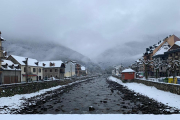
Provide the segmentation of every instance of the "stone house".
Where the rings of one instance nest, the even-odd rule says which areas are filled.
[[[65,68],[65,64],[60,60],[56,60],[58,61],[42,61],[38,63],[42,66],[43,66],[44,70],[43,68],[43,78],[46,79],[52,77],[59,79],[63,79],[64,78]]]
[[[6,84],[17,83],[21,82],[21,70],[19,65],[18,64],[14,64],[12,61],[8,60],[3,60],[2,64],[1,65],[1,70],[2,72],[1,77],[0,84]]]
[[[19,56],[13,55],[9,55],[11,56],[8,56],[7,60],[11,60],[14,64],[18,64],[20,66],[21,72],[21,82],[33,81],[37,81],[42,79],[43,77],[43,66],[40,66],[38,61],[35,59],[30,58],[26,57]]]

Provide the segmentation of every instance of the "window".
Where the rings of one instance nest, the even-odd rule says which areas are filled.
[[[39,72],[41,73],[41,68],[39,68]]]
[[[50,69],[50,72],[52,72],[52,69]]]
[[[56,72],[59,70],[55,69],[55,73]]]
[[[161,69],[162,71],[162,66]]]
[[[44,71],[47,72],[47,70]]]
[[[36,72],[36,70],[37,69],[33,68],[33,72]]]
[[[26,67],[24,67],[24,72],[26,72]]]
[[[60,69],[60,73],[64,73],[64,69]]]

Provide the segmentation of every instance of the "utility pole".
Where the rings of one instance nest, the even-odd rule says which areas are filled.
[[[71,79],[72,77],[72,62],[70,66],[71,68]]]
[[[16,66],[15,68],[15,84],[16,82]]]
[[[28,82],[28,58],[25,58],[25,61],[22,61],[25,63],[25,67],[24,70],[26,71],[23,71],[27,74],[25,74],[26,78],[26,82]]]

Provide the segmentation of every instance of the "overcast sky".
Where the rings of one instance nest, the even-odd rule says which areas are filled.
[[[25,40],[29,39],[34,40],[54,41],[58,43],[68,47],[85,55],[92,59],[102,52],[106,50],[115,46],[122,46],[129,45],[126,43],[132,43],[135,41],[144,42],[148,36],[159,39],[163,39],[160,37],[165,34],[164,38],[169,35],[176,33],[179,35],[180,27],[180,0],[0,0],[0,31],[2,31],[2,37],[7,38],[14,38],[18,39]]]

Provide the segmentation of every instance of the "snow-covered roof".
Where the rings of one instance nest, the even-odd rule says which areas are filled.
[[[66,60],[65,65],[69,64],[76,65],[77,63],[71,61],[67,61]]]
[[[26,61],[26,58],[28,58],[28,66],[38,66],[34,63],[38,62],[36,59],[25,57],[13,55],[11,55],[12,57],[18,61],[21,65],[25,65],[26,64],[22,61]],[[40,66],[40,65],[39,64],[39,66]]]
[[[165,53],[163,52],[167,52],[169,49],[168,45],[162,45],[162,46],[154,55],[154,56],[159,55],[161,55]]]
[[[175,44],[179,46],[180,46],[180,41],[176,41]]]
[[[129,72],[135,72],[135,71],[129,68],[124,70],[123,69],[122,73]]]
[[[135,61],[139,63],[140,62],[139,59]]]
[[[5,39],[0,36],[1,40],[3,40]]]
[[[46,68],[51,67],[61,67],[61,64],[64,63],[60,60],[55,60],[57,61],[41,61],[40,60],[39,65],[44,67]],[[55,64],[52,66],[50,66],[50,63]],[[43,62],[45,65],[46,66],[43,66]]]
[[[9,65],[13,65],[14,63],[12,61],[8,60],[3,60],[3,62],[1,62],[1,65],[5,65],[7,63]]]
[[[81,66],[81,70],[84,70],[87,69],[83,66]]]
[[[1,62],[1,68],[4,70],[22,70],[20,69],[19,69],[14,68],[18,66],[18,64],[14,64],[12,61],[8,60],[3,60],[3,62]],[[7,68],[3,67],[3,65],[7,65]],[[8,66],[12,66],[12,65],[16,66],[12,68]]]

